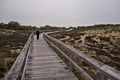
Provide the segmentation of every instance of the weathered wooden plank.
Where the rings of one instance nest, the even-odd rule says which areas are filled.
[[[46,38],[51,42],[56,45],[59,45],[57,47],[65,49],[69,52],[74,54],[74,55],[78,56],[90,65],[94,68],[95,68],[99,71],[104,75],[108,77],[111,77],[111,79],[120,80],[120,71],[116,70],[113,68],[107,65],[106,65],[99,61],[90,57],[85,54],[81,52],[69,45],[67,45],[60,41],[52,37],[47,35],[48,34],[44,34],[45,39]]]
[[[67,66],[58,56],[48,45],[44,39],[42,34],[41,33],[40,38],[39,40],[36,40],[35,36],[34,39],[33,43],[31,47],[32,47],[32,50],[28,52],[28,55],[27,56],[25,65],[22,77],[22,80],[45,80],[43,79],[50,80],[58,80],[56,79],[62,80],[62,79],[66,80],[70,80],[70,77],[73,80],[78,80],[74,75],[69,69],[66,69],[66,65]],[[40,56],[35,56],[38,55]],[[67,75],[68,74],[70,75]]]
[[[60,52],[71,64],[72,65],[80,72],[82,76],[85,76],[83,77],[87,80],[94,80],[81,68],[71,59],[61,50],[52,43],[46,38],[45,37],[46,40],[49,44]]]
[[[33,35],[32,33],[29,38],[24,47],[15,61],[11,68],[6,75],[4,79],[5,80],[17,80],[20,74],[22,66],[23,66],[24,62],[27,52],[29,49],[29,47],[32,41]]]

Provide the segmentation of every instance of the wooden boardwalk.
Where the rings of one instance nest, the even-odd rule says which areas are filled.
[[[3,80],[79,80],[77,79],[81,80],[120,80],[120,71],[116,70],[113,68],[91,57],[74,48],[73,46],[67,45],[60,41],[48,35],[48,34],[52,33],[51,32],[49,33],[44,33],[44,37],[43,39],[43,34],[40,35],[40,39],[38,40],[36,40],[36,36],[32,33],[29,38],[24,47],[21,51],[19,55],[14,63],[11,68],[5,76]],[[85,65],[84,67],[89,68],[86,71],[81,65],[83,62],[87,64],[87,66]],[[67,66],[60,58],[57,54],[60,54],[59,55],[63,58],[64,58],[64,61],[67,62]],[[76,78],[74,74],[69,70],[69,67],[72,71],[77,72],[76,75],[78,78]],[[54,51],[54,50],[58,53],[56,54]],[[48,46],[48,45],[49,44],[51,47]],[[92,73],[91,75],[91,71],[93,71]],[[47,44],[47,41],[49,43]],[[89,72],[90,70],[90,74]],[[95,71],[95,75],[94,73]],[[95,76],[92,76],[93,75]]]
[[[34,36],[34,39],[32,44],[31,49],[28,54],[28,56],[26,60],[26,65],[25,63],[24,71],[22,76],[22,80],[78,80],[75,76],[69,69],[67,66],[54,51],[50,48],[46,42],[43,37],[43,34],[41,34],[39,40],[36,40],[36,36]]]

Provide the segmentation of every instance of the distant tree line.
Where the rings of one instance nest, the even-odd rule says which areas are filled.
[[[0,23],[0,29],[14,29],[18,30],[17,29],[21,30],[25,30],[28,29],[26,30],[31,29],[29,30],[33,29],[36,29],[38,27],[32,26],[22,26],[19,22],[11,21],[7,24],[5,23]]]
[[[120,24],[96,24],[98,25],[86,26],[79,26],[75,27],[71,26],[67,28],[65,27],[59,27],[47,25],[43,26],[40,27],[40,30],[42,30],[46,31],[44,30],[49,31],[54,31],[58,30],[58,31],[62,30],[66,30],[70,31],[68,30],[78,31],[82,31],[92,29],[107,29],[108,27],[111,28],[109,27],[113,28],[117,29],[115,28],[120,27]]]
[[[120,24],[96,24],[98,25],[86,26],[81,26],[73,27],[73,26],[66,28],[67,30],[72,29],[72,31],[76,32],[75,31],[77,32],[78,31],[83,31],[93,29],[108,29],[109,28],[114,29],[118,29],[119,28],[120,30]]]
[[[96,29],[100,28],[116,27],[114,28],[119,27],[120,27],[120,24],[99,24],[91,26],[82,26],[72,27],[72,26],[67,28],[65,27],[60,27],[52,26],[48,25],[42,26],[39,28],[38,28],[34,26],[24,26],[22,25],[18,22],[14,21],[10,21],[8,24],[4,23],[0,23],[0,29],[13,29],[26,30],[33,30],[34,28],[34,30],[38,29],[42,30],[46,31],[44,30],[49,31],[55,31],[59,30],[57,31],[63,30],[67,30],[71,29],[76,30],[83,30],[90,29],[95,28],[93,29],[98,28]]]
[[[59,30],[57,31],[64,30],[66,29],[66,27],[59,27],[47,25],[43,26],[42,27],[41,25],[40,30],[48,30],[52,31]]]

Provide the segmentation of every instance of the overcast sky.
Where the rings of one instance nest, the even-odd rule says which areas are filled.
[[[8,23],[10,21],[17,21],[21,23],[22,24],[29,25],[33,25],[37,26],[46,25],[63,26],[72,26],[87,25],[100,24],[104,23],[108,24],[113,23],[120,23],[120,0],[0,0],[0,22]]]

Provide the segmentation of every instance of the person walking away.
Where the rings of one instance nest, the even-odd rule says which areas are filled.
[[[40,33],[38,29],[36,32],[37,41],[38,39],[39,41],[39,35]]]

